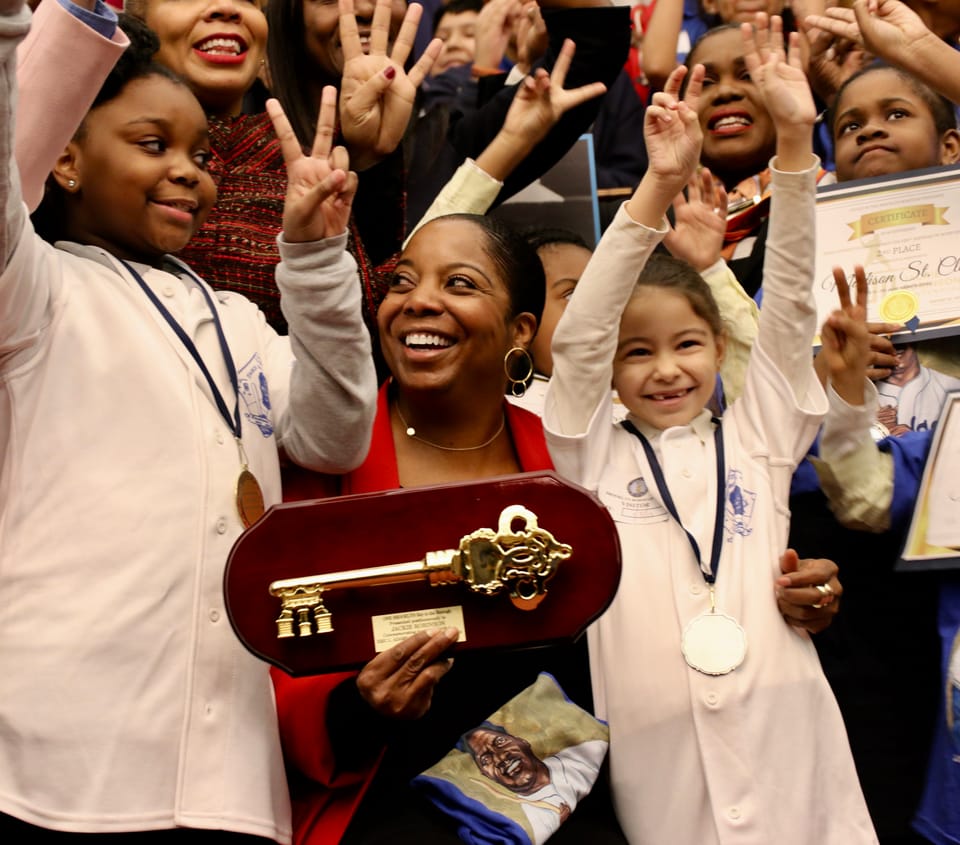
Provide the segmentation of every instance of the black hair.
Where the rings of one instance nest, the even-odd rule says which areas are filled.
[[[591,252],[591,248],[583,237],[575,231],[559,227],[533,226],[522,230],[521,234],[532,248],[536,251],[548,245],[561,244],[577,246]]]
[[[542,263],[537,253],[518,231],[505,222],[495,217],[463,213],[457,213],[437,218],[444,220],[459,220],[469,222],[480,228],[485,235],[482,246],[483,250],[494,263],[506,285],[510,304],[509,319],[526,312],[534,315],[538,327],[541,320],[545,301],[546,282]],[[534,375],[534,367],[521,356],[515,360],[511,355],[510,367],[512,378],[528,385]]]
[[[439,218],[445,220],[464,220],[478,226],[485,235],[483,249],[495,264],[506,285],[510,300],[510,318],[525,312],[533,314],[539,323],[544,308],[546,283],[542,264],[536,252],[519,233],[516,229],[494,216],[458,213]]]
[[[685,67],[690,71],[695,63],[693,59],[695,53],[702,44],[709,38],[719,33],[730,30],[740,31],[740,23],[722,23],[722,22],[704,31],[694,42],[686,55],[684,62]],[[687,81],[689,78],[689,71],[681,87],[681,96],[685,90]]]
[[[303,0],[268,0],[265,11],[268,26],[267,43],[267,63],[270,70],[271,93],[280,103],[301,145],[308,150],[313,144],[319,110],[319,92],[323,86],[330,85],[340,89],[343,74],[332,75],[318,64],[307,47],[304,30]],[[413,64],[414,58],[412,50],[407,62],[408,69]]]
[[[644,288],[651,287],[669,290],[683,295],[688,301],[695,314],[706,322],[718,338],[726,335],[723,319],[718,306],[708,285],[697,271],[686,262],[663,252],[655,252],[650,257],[639,275],[634,291],[634,295],[642,292]]]
[[[122,12],[118,16],[118,24],[130,42],[107,77],[93,101],[90,111],[116,98],[130,82],[143,78],[155,76],[162,76],[180,85],[186,85],[182,77],[158,62],[154,58],[160,47],[159,38],[147,25],[143,20],[130,14]],[[82,124],[78,133],[84,128]]]
[[[447,14],[459,14],[472,11],[479,13],[485,4],[485,0],[450,0],[439,5],[433,16],[431,33],[436,33],[442,18]]]
[[[501,734],[507,736],[512,736],[508,732],[505,727],[486,720],[484,722],[468,730],[462,734],[454,746],[459,750],[470,754],[476,763],[476,755],[470,743],[470,739],[477,733],[481,731],[487,731]]]
[[[840,101],[847,88],[855,81],[871,73],[884,70],[892,71],[919,96],[928,107],[932,115],[939,139],[948,131],[957,128],[957,117],[953,102],[941,95],[915,76],[904,70],[878,59],[860,69],[845,80],[838,90],[828,111],[827,116],[831,137],[835,137],[835,127]]]
[[[280,103],[300,143],[306,147],[311,147],[315,135],[319,106],[315,100],[313,92],[320,89],[306,83],[313,79],[320,85],[333,85],[340,89],[340,77],[330,78],[317,64],[307,49],[304,32],[303,0],[270,0],[265,8],[268,25],[267,50],[267,62],[270,69],[271,91]]]
[[[129,13],[119,13],[118,26],[128,38],[129,44],[104,81],[93,101],[87,115],[118,97],[130,83],[142,79],[158,76],[189,89],[182,77],[156,61],[155,56],[160,46],[159,37],[139,18]],[[64,192],[51,174],[47,180],[43,199],[31,217],[36,232],[49,243],[64,238],[66,220]],[[86,130],[86,116],[72,137],[81,141]]]

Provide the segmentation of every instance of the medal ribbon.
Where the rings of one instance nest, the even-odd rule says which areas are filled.
[[[215,401],[218,410],[239,444],[241,443],[241,420],[239,410],[239,399],[238,376],[214,302],[203,284],[187,269],[198,284],[199,289],[204,297],[211,312],[219,343],[234,392],[235,401],[232,416],[219,389],[192,340],[136,270],[129,264],[121,259],[122,263],[189,352],[205,377]]]
[[[717,490],[716,497],[717,503],[709,572],[704,571],[701,553],[695,538],[683,524],[668,488],[661,467],[651,444],[629,419],[622,420],[621,426],[638,438],[645,452],[664,506],[684,531],[696,556],[703,579],[713,588],[718,573],[722,546],[722,536],[724,509],[725,469],[722,428],[719,419],[714,418],[715,427],[714,436],[717,459]]]

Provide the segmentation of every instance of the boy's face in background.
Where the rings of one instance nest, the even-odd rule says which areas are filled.
[[[443,47],[431,71],[431,76],[436,76],[451,68],[473,63],[476,50],[475,30],[478,13],[474,11],[464,11],[459,13],[448,13],[443,15],[438,24],[434,36],[443,40]]]
[[[570,297],[592,254],[589,250],[574,244],[564,243],[551,243],[538,248],[538,254],[544,269],[546,285],[545,303],[538,330],[530,347],[537,372],[551,377],[553,366],[551,348],[552,335]]]
[[[838,181],[887,175],[955,162],[960,152],[960,136],[954,131],[941,136],[937,130],[932,112],[922,97],[895,71],[885,69],[870,72],[854,80],[843,92],[837,104],[834,128],[836,170]]]

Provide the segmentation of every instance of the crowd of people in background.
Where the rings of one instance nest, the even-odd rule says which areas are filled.
[[[0,0],[0,821],[4,842],[377,843],[535,842],[661,845],[955,845],[960,842],[960,593],[953,569],[907,573],[897,566],[941,410],[960,383],[960,333],[916,341],[903,323],[867,320],[867,268],[834,267],[835,308],[819,326],[813,291],[818,187],[950,167],[960,161],[960,4],[932,0],[496,0]],[[622,550],[622,580],[608,610],[573,644],[457,655],[457,628],[421,630],[356,670],[295,678],[245,650],[226,619],[222,577],[231,546],[272,504],[488,479],[552,470],[593,493],[615,520]],[[580,799],[536,806],[551,824],[506,836],[444,812],[410,785],[454,748],[467,747],[486,778],[521,804],[552,777],[528,742],[484,721],[549,671],[568,699],[609,727],[609,752]],[[560,164],[589,135],[597,213],[586,230],[501,216],[501,207]],[[486,758],[463,740],[481,724],[488,740]]]

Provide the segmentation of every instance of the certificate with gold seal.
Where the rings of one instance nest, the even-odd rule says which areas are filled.
[[[904,324],[899,340],[919,340],[960,333],[960,166],[955,165],[823,186],[817,190],[817,238],[814,288],[818,313],[818,333],[814,345],[820,345],[819,327],[838,303],[832,271],[833,266],[843,267],[853,285],[853,266],[863,264],[868,284],[868,320]]]

